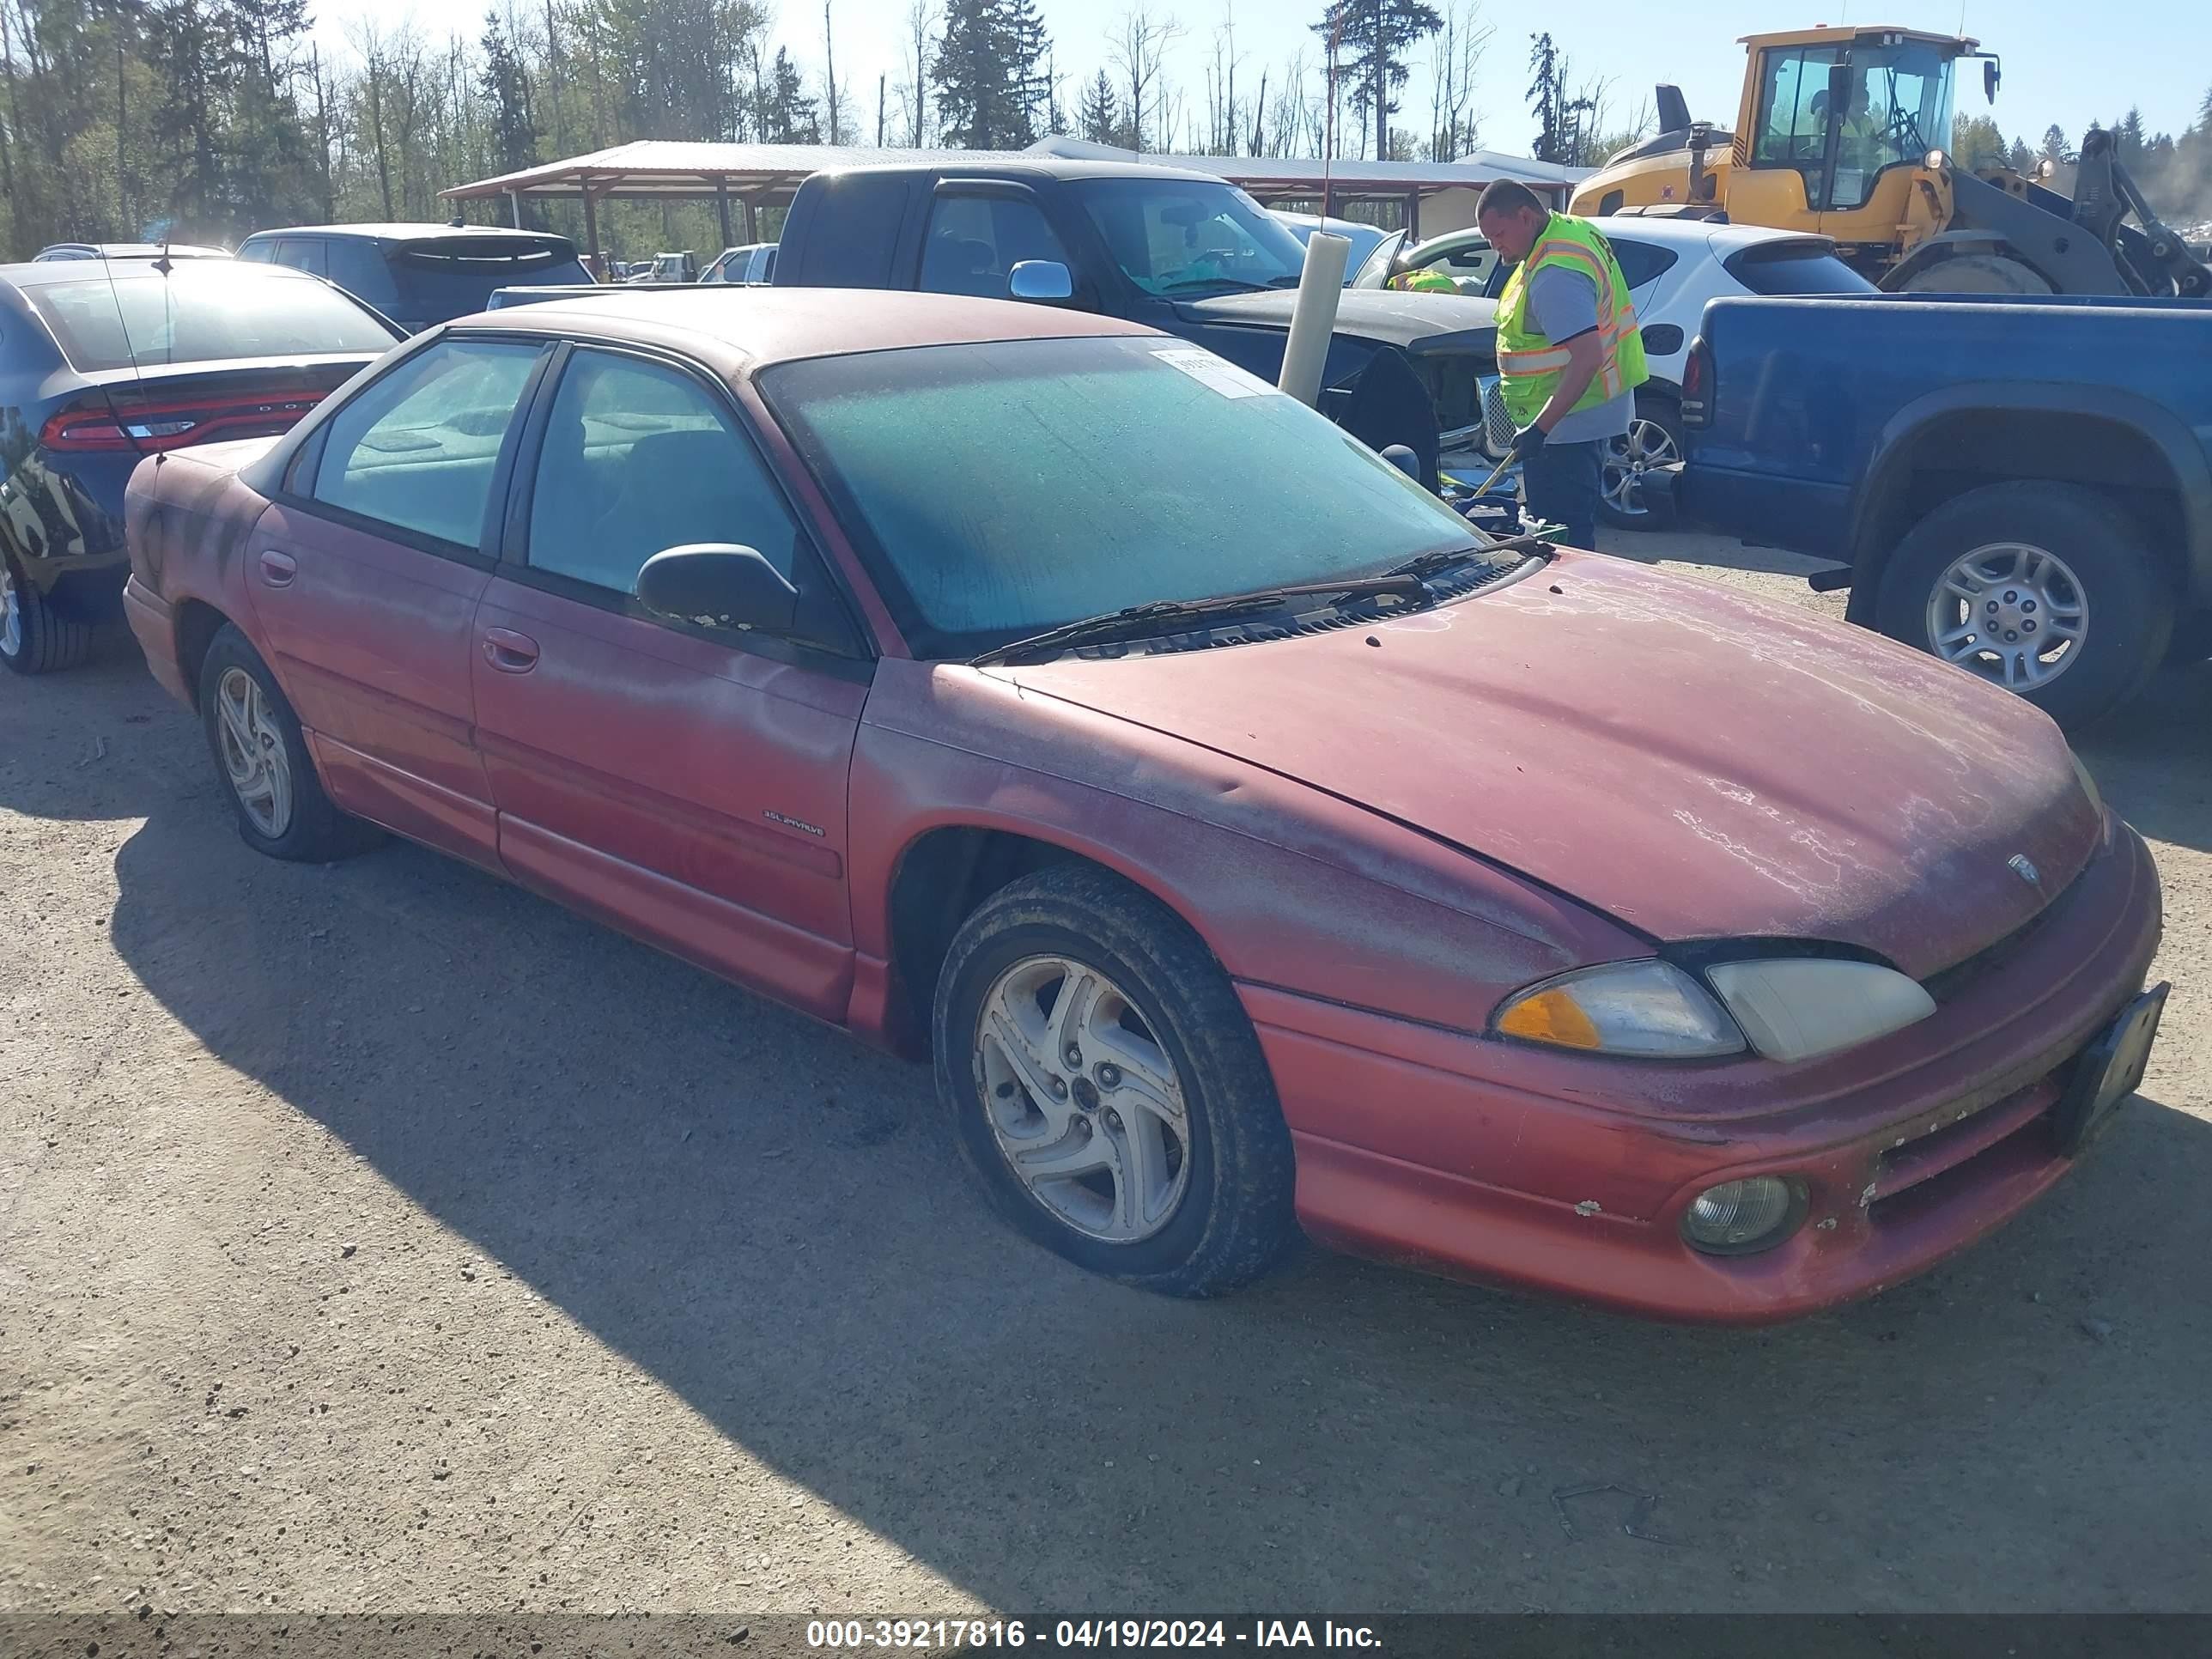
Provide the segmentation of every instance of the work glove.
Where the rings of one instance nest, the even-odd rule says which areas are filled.
[[[1516,432],[1510,451],[1511,458],[1524,464],[1532,459],[1544,448],[1548,436],[1541,428],[1533,424]]]

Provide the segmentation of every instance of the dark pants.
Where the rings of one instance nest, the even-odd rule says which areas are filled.
[[[1523,464],[1523,489],[1528,513],[1532,518],[1565,526],[1565,544],[1593,551],[1595,548],[1596,517],[1601,490],[1601,443],[1594,441],[1578,443],[1550,443]]]

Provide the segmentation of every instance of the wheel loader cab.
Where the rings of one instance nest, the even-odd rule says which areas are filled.
[[[1737,129],[1727,205],[1735,221],[1820,232],[1848,250],[1863,249],[1878,264],[1892,257],[1929,153],[1950,143],[1956,60],[1975,51],[1975,41],[1893,30],[1818,30],[1746,40],[1751,58]]]

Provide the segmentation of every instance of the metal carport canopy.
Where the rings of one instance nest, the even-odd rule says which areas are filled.
[[[594,203],[602,200],[714,200],[719,204],[726,246],[731,240],[728,207],[733,200],[744,210],[746,242],[757,240],[756,210],[789,198],[807,176],[828,167],[889,164],[946,166],[1003,163],[1023,155],[1147,162],[1209,173],[1238,185],[1261,200],[1325,201],[1328,211],[1357,200],[1400,200],[1407,204],[1409,222],[1418,225],[1419,198],[1449,190],[1478,190],[1495,179],[1516,179],[1562,204],[1582,170],[1485,151],[1447,163],[1146,154],[1056,136],[1018,152],[642,140],[448,188],[441,194],[453,200],[497,198],[581,201],[586,211],[586,240],[598,253]]]

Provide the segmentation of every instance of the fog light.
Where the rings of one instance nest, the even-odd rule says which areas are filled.
[[[1723,1183],[1699,1193],[1683,1217],[1682,1231],[1686,1241],[1698,1249],[1717,1254],[1747,1254],[1778,1244],[1795,1227],[1803,1213],[1804,1190],[1799,1182],[1774,1176],[1761,1176]]]

